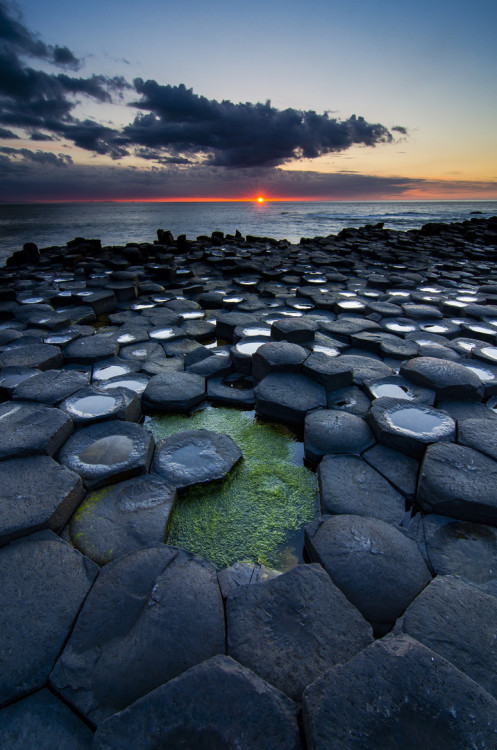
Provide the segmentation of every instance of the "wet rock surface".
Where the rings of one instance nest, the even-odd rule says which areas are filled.
[[[175,488],[151,469],[154,441],[142,416],[186,414],[217,404],[256,411],[258,420],[274,420],[304,436],[307,460],[318,472],[323,516],[308,527],[307,545],[330,579],[374,625],[375,636],[382,636],[400,616],[406,624],[424,597],[437,595],[416,628],[416,638],[435,638],[462,658],[476,648],[478,627],[487,625],[481,602],[491,611],[497,591],[496,453],[497,397],[497,219],[475,218],[401,233],[378,226],[348,229],[325,238],[304,238],[298,243],[220,233],[190,241],[161,230],[158,240],[118,248],[79,238],[62,248],[32,248],[17,254],[0,273],[0,479],[1,559],[6,561],[2,628],[14,646],[2,649],[5,694],[1,716],[23,716],[39,747],[61,745],[66,718],[78,748],[79,734],[69,704],[92,725],[131,703],[137,712],[119,728],[120,713],[107,742],[126,742],[126,727],[139,726],[140,742],[149,747],[150,727],[139,697],[150,690],[167,690],[186,669],[225,652],[222,594],[230,600],[273,586],[301,559],[302,536],[277,571],[265,571],[255,559],[239,561],[216,576],[210,566],[163,545],[175,512]],[[273,639],[266,634],[254,654],[267,669],[288,646],[295,672],[295,695],[313,679],[313,706],[326,705],[331,688],[320,674],[333,647],[351,662],[332,667],[339,701],[348,689],[341,672],[354,676],[352,698],[338,714],[330,738],[344,726],[357,727],[357,746],[389,747],[392,730],[402,746],[494,746],[490,696],[457,669],[437,656],[405,635],[396,662],[386,639],[375,646],[357,645],[355,631],[335,635],[337,605],[327,624],[330,642],[317,649],[305,604],[305,587],[293,581]],[[221,661],[192,679],[192,696],[221,669],[228,684],[242,684],[231,715],[211,734],[212,716],[226,697],[214,689],[203,697],[209,719],[167,740],[236,748],[257,715],[288,729],[254,735],[253,746],[299,747],[282,695],[247,668]],[[419,425],[384,427],[385,403],[393,398],[400,417],[429,416],[440,428],[423,439]],[[132,564],[124,579],[96,589],[125,560],[148,554],[170,560],[166,566]],[[58,656],[45,718],[35,730],[36,701]],[[307,746],[319,748],[321,726],[326,714],[317,710],[307,724]],[[277,476],[260,476],[261,501],[271,504]],[[171,668],[159,644],[172,616]],[[95,584],[96,566],[62,540],[70,541],[103,566]],[[441,593],[431,575],[456,578]],[[166,732],[165,707],[155,703],[160,730]],[[199,629],[216,620],[212,637],[199,638]],[[433,706],[422,697],[422,685],[433,686]],[[207,538],[209,530],[199,512],[197,533]],[[471,716],[460,697],[464,692],[475,705]],[[462,643],[474,617],[475,640]],[[407,679],[414,700],[402,704]],[[186,718],[194,703],[186,701],[178,712]],[[258,627],[249,624],[245,637],[254,637]],[[385,704],[390,712],[390,724],[381,718]],[[336,746],[352,746],[350,733]],[[101,632],[111,620],[113,637]],[[88,637],[81,652],[70,651]],[[76,616],[93,584],[75,627]],[[302,461],[302,449],[290,459]]]
[[[341,750],[366,747],[376,750],[403,747],[413,750],[423,747],[472,747],[485,748],[494,745],[497,737],[496,707],[497,701],[478,685],[447,661],[415,640],[405,635],[379,641],[363,651],[347,664],[331,669],[304,692],[304,725],[308,744],[316,750],[324,750],[332,746]],[[446,699],[450,695],[449,707]]]

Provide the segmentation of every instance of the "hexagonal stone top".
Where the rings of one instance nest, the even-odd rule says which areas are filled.
[[[307,413],[315,409],[326,407],[326,392],[324,386],[303,375],[299,374],[272,373],[264,378],[255,389],[257,413],[263,416],[295,424],[302,424]]]
[[[372,641],[372,630],[359,613],[332,582],[319,565],[301,565],[276,578],[257,585],[238,587],[229,594],[227,601],[228,653],[295,700],[299,699],[304,688],[331,665],[348,660]]]
[[[456,423],[448,414],[421,403],[408,402],[403,399],[381,398],[374,401],[367,417],[379,442],[391,448],[416,457],[421,457],[427,445],[441,441],[454,442],[456,434]]]
[[[0,572],[2,583],[0,594],[0,631],[2,635],[2,647],[0,655],[0,705],[34,691],[44,685],[55,661],[69,634],[72,625],[98,571],[98,567],[50,531],[43,531],[12,543],[0,549]]]
[[[373,434],[366,421],[360,417],[342,410],[323,409],[314,411],[308,414],[305,419],[305,426],[304,441],[306,458],[317,463],[324,454],[360,454],[375,443]]]
[[[188,411],[203,401],[205,397],[205,378],[194,373],[180,372],[170,372],[152,376],[143,394],[143,404],[149,411],[172,412]]]
[[[7,402],[0,405],[0,459],[21,456],[40,454],[53,456],[73,431],[73,423],[69,416],[58,409],[52,407],[20,402]]]
[[[92,364],[90,363],[116,355],[119,350],[119,345],[113,337],[100,334],[82,337],[71,342],[64,348],[64,357],[67,361]]]
[[[52,345],[32,343],[24,346],[17,346],[1,353],[0,358],[0,363],[2,367],[9,366],[19,366],[37,368],[41,370],[45,370],[58,367],[63,364],[63,357],[60,348]]]
[[[478,376],[466,367],[459,363],[433,357],[416,357],[402,364],[400,371],[401,375],[416,384],[435,390],[439,398],[448,399],[481,401],[484,391],[484,385]]]
[[[96,725],[187,669],[225,651],[225,629],[223,604],[214,566],[174,547],[158,545],[124,557],[104,567],[84,604],[71,636],[50,677],[51,684],[70,703]]]
[[[197,484],[201,484],[223,479],[241,458],[242,454],[240,449],[228,435],[207,430],[189,430],[174,435],[163,440],[157,445],[154,457],[153,468],[155,472],[178,488],[182,489]]]
[[[62,466],[48,456],[33,456],[22,458],[16,458],[0,462],[0,544],[45,528],[58,532],[68,520],[84,496],[84,490],[80,476]]]
[[[100,726],[95,735],[94,750],[128,750],[130,736],[142,748],[162,747],[167,748],[242,748],[246,750],[299,750],[300,744],[295,705],[289,698],[228,656],[218,655],[188,670],[178,677],[159,687],[121,713],[111,717]]]
[[[80,475],[88,488],[96,489],[112,482],[124,479],[147,472],[150,464],[154,447],[153,435],[141,425],[113,420],[115,421],[93,424],[78,430],[65,444],[59,454],[59,461]]]

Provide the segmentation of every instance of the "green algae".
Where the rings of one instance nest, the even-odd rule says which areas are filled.
[[[180,431],[191,429],[208,429],[228,434],[241,447],[243,459],[223,482],[207,486],[194,487],[182,492],[170,524],[167,542],[210,560],[220,569],[240,560],[251,561],[281,570],[291,568],[300,561],[303,538],[303,526],[315,516],[318,509],[316,476],[302,465],[297,465],[301,444],[297,443],[288,429],[281,425],[259,422],[252,413],[226,408],[207,408],[190,416],[172,415],[154,417],[146,423],[157,441]]]

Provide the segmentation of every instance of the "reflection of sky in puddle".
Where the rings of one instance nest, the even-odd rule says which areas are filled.
[[[111,435],[95,441],[82,450],[77,457],[81,463],[92,465],[110,465],[123,463],[128,460],[133,449],[133,442],[129,437],[121,435]]]
[[[116,402],[115,398],[111,396],[95,395],[83,397],[71,402],[68,408],[69,411],[77,415],[88,417],[97,416],[101,416],[109,413],[113,409]]]
[[[393,410],[385,415],[389,423],[397,429],[415,434],[422,434],[431,433],[435,436],[444,425],[448,425],[448,418],[441,415],[440,416],[420,407],[409,406],[404,408]]]
[[[413,400],[414,396],[405,386],[403,387],[393,383],[381,383],[371,387],[371,390],[374,396],[378,398],[386,397],[397,398],[408,400]]]

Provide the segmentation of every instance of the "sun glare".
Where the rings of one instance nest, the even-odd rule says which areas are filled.
[[[263,198],[265,197],[260,196],[257,198],[257,202],[259,203],[263,203],[265,199]]]

